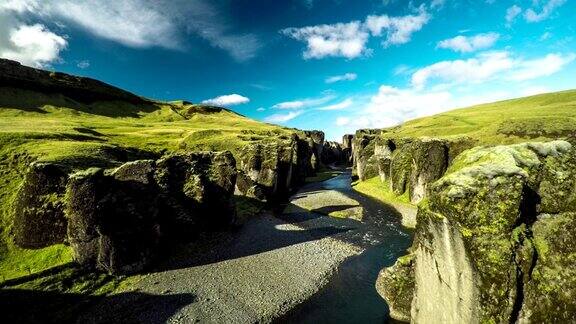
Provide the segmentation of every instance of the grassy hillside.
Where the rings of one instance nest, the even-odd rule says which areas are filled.
[[[50,267],[71,262],[71,254],[66,246],[58,245],[38,250],[27,250],[16,247],[11,241],[10,228],[12,221],[11,203],[22,180],[27,166],[31,161],[42,161],[62,163],[77,169],[93,166],[113,167],[126,161],[158,155],[166,151],[187,150],[236,150],[249,143],[273,138],[288,137],[294,130],[254,121],[226,109],[192,104],[187,102],[158,102],[123,93],[118,97],[82,102],[75,89],[70,90],[67,86],[83,86],[82,95],[86,92],[85,88],[93,85],[103,87],[94,81],[59,75],[54,81],[45,75],[35,75],[42,72],[26,68],[33,78],[38,78],[49,86],[42,85],[35,89],[34,81],[23,82],[0,79],[0,281],[38,272]],[[119,91],[106,85],[100,92]]]
[[[562,138],[576,132],[576,90],[551,93],[481,105],[456,110],[407,122],[402,125],[387,130],[387,135],[400,136],[417,136],[446,137],[466,135],[478,140],[479,144],[508,144],[521,142],[529,140],[543,140],[555,138]]]

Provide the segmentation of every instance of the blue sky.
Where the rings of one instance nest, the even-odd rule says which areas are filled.
[[[336,139],[359,128],[388,127],[407,120],[473,104],[557,90],[576,88],[576,0],[479,1],[439,0],[415,1],[387,0],[220,0],[126,0],[120,1],[90,0],[0,0],[0,57],[11,58],[28,65],[93,77],[151,98],[166,100],[182,99],[223,105],[252,118],[298,128],[325,130],[329,139]]]

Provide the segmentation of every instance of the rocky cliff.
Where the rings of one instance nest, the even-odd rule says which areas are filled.
[[[201,231],[217,228],[224,228],[233,221],[235,214],[233,195],[236,178],[235,160],[230,152],[214,153],[201,152],[169,155],[157,160],[142,160],[126,163],[115,169],[92,168],[75,172],[66,166],[42,163],[32,164],[18,193],[14,207],[14,226],[15,242],[23,248],[39,248],[58,243],[68,242],[73,249],[75,261],[86,267],[106,271],[113,274],[122,274],[138,272],[146,268],[157,256],[160,244],[185,235],[189,236]]]
[[[576,196],[574,196],[576,152],[568,142],[557,141],[545,143],[529,143],[506,146],[472,148],[457,156],[449,167],[445,175],[429,186],[429,197],[420,204],[415,240],[408,256],[400,260],[392,267],[382,271],[377,286],[390,305],[394,318],[420,323],[436,322],[449,323],[556,322],[576,322],[576,283],[574,279],[576,266],[575,223]]]
[[[354,173],[362,181],[379,176],[383,182],[389,183],[391,190],[397,195],[408,193],[410,201],[416,204],[426,197],[429,185],[441,177],[454,158],[462,151],[473,146],[473,141],[467,138],[445,139],[438,139],[425,137],[413,138],[401,138],[389,137],[386,133],[375,130],[361,130],[356,133],[353,144]]]

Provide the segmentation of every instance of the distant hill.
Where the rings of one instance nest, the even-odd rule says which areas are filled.
[[[441,137],[468,136],[477,140],[479,144],[505,144],[521,142],[532,140],[543,140],[557,138],[564,138],[576,133],[576,89],[497,102],[459,109],[432,116],[409,121],[399,126],[391,128],[385,130],[387,135],[402,137],[416,137],[420,136]]]
[[[156,157],[165,152],[181,150],[229,150],[234,152],[248,143],[289,137],[295,130],[264,123],[247,118],[225,108],[194,104],[186,101],[163,102],[147,99],[96,80],[26,67],[16,62],[0,59],[0,282],[5,279],[39,271],[71,260],[70,250],[62,245],[55,245],[39,250],[27,250],[18,248],[11,243],[10,232],[12,212],[10,207],[28,166],[31,161],[43,161],[61,164],[74,169],[82,169],[95,166],[115,167],[124,162],[142,158]]]
[[[0,159],[4,155],[23,151],[41,160],[58,161],[63,159],[70,163],[95,164],[109,162],[110,158],[106,155],[116,146],[136,148],[145,151],[159,152],[163,150],[191,149],[218,150],[227,149],[233,151],[247,143],[271,137],[286,136],[295,131],[249,119],[225,108],[194,104],[186,101],[160,102],[144,98],[96,80],[40,70],[23,66],[16,62],[0,59]]]

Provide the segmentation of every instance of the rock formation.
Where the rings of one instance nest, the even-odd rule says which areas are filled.
[[[392,190],[397,195],[401,195],[408,191],[411,203],[418,203],[427,196],[428,185],[440,178],[454,157],[467,148],[472,147],[472,141],[466,138],[448,140],[423,137],[419,138],[399,138],[389,137],[384,133],[378,136],[368,133],[359,133],[354,141],[355,151],[355,170],[361,181],[380,175],[382,182],[389,182]]]
[[[21,247],[36,249],[64,242],[66,235],[66,218],[64,214],[64,197],[66,184],[68,180],[67,169],[59,165],[44,163],[33,163],[28,170],[24,180],[17,193],[13,208],[14,212],[14,223],[13,230],[15,243]]]
[[[232,222],[235,216],[233,195],[236,179],[236,164],[231,152],[199,152],[169,155],[157,160],[142,160],[126,163],[115,169],[92,168],[69,175],[67,169],[54,164],[33,164],[20,189],[14,207],[15,244],[28,248],[39,248],[66,241],[70,243],[76,262],[89,268],[102,270],[114,274],[122,274],[138,272],[150,265],[157,255],[160,243],[204,230],[224,227]]]
[[[352,164],[353,160],[352,151],[352,146],[354,138],[354,135],[348,134],[347,134],[343,136],[342,143],[342,149],[345,156],[348,164]]]
[[[322,162],[324,165],[339,164],[347,164],[347,156],[343,150],[341,144],[337,142],[327,141],[324,143],[324,147],[322,151]]]
[[[309,145],[312,151],[312,161],[311,159],[312,172],[315,172],[319,170],[321,162],[322,152],[324,146],[324,142],[325,136],[323,132],[319,131],[305,131],[304,133],[309,143]]]
[[[576,320],[576,280],[575,238],[576,214],[575,175],[576,155],[570,144],[563,141],[545,143],[529,143],[506,146],[472,148],[456,157],[444,176],[430,186],[428,199],[420,204],[415,240],[408,256],[400,260],[392,267],[382,271],[377,285],[383,296],[387,297],[394,317],[403,320],[409,319],[416,323],[432,322],[453,323],[506,322],[572,322]]]
[[[352,145],[353,165],[353,176],[357,176],[362,181],[374,177],[378,175],[378,167],[376,159],[374,156],[374,149],[376,134],[378,134],[380,130],[358,130],[355,135]]]

